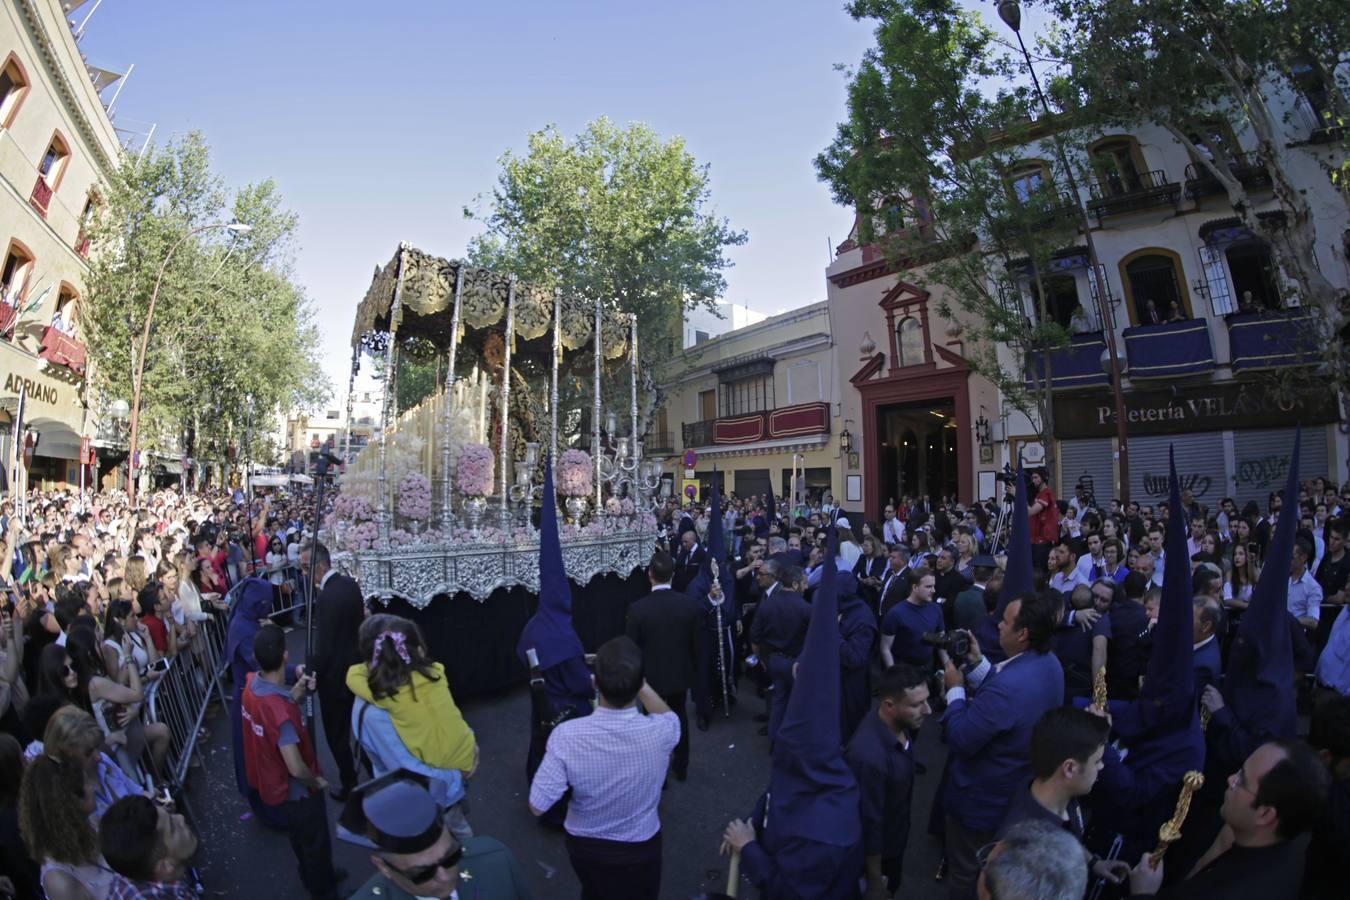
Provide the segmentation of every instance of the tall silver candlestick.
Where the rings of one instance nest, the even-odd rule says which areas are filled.
[[[411,245],[400,241],[397,264],[398,268],[394,294],[389,313],[390,333],[386,347],[385,390],[382,402],[378,468],[376,521],[377,525],[377,549],[387,552],[390,547],[391,516],[387,496],[387,452],[388,434],[391,423],[391,410],[396,408],[395,390],[397,327],[400,317],[405,268],[405,257]]]
[[[509,446],[509,402],[511,382],[511,365],[514,324],[514,310],[516,283],[516,277],[513,273],[509,278],[501,396],[501,442],[499,452],[501,484],[501,497],[500,508],[503,527],[507,527],[509,523],[509,475],[508,468]]]
[[[600,426],[602,411],[601,393],[602,345],[602,311],[601,300],[597,294],[594,304],[594,348],[595,352],[594,369],[593,436],[592,447],[593,461],[595,468],[595,507],[597,515],[603,507],[603,475],[601,465],[602,449],[600,436],[601,430]]]
[[[556,466],[558,451],[558,380],[561,349],[561,318],[562,296],[561,288],[554,288],[554,314],[551,369],[550,406],[551,417],[550,462]]]
[[[450,338],[447,360],[442,446],[441,485],[441,530],[448,532],[453,524],[451,504],[450,461],[451,457],[452,419],[458,411],[454,406],[453,391],[456,381],[457,344],[461,310],[461,297],[464,263],[460,262],[456,273]]]
[[[630,314],[630,354],[631,390],[632,452],[637,459],[640,436],[638,421],[637,384],[639,366],[638,355],[637,314]]]

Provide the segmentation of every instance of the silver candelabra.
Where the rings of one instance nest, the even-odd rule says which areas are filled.
[[[538,462],[539,442],[530,442],[525,444],[525,458],[515,462],[515,481],[509,488],[509,499],[515,506],[515,519],[519,525],[524,526],[530,524],[530,515],[535,497],[539,495],[543,486],[534,481],[534,473]]]

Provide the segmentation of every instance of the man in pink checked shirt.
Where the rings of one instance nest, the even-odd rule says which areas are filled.
[[[644,680],[641,650],[628,637],[618,637],[601,646],[595,657],[593,680],[599,692],[599,705],[592,715],[563,722],[550,734],[545,755],[533,779],[529,799],[530,811],[538,817],[572,788],[565,825],[568,854],[586,897],[601,900],[642,900],[659,896],[662,850],[658,806],[670,756],[680,737],[679,719]]]

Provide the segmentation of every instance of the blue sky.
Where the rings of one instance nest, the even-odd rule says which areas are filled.
[[[871,25],[850,20],[840,0],[735,0],[656,3],[573,0],[496,2],[303,2],[299,0],[105,0],[88,25],[81,47],[93,65],[116,69],[136,64],[114,111],[118,118],[157,123],[157,141],[195,128],[206,134],[218,170],[231,185],[272,177],[301,220],[296,272],[316,304],[324,337],[324,362],[339,398],[345,393],[351,316],[376,266],[390,260],[400,239],[442,256],[459,256],[479,225],[462,217],[461,208],[492,187],[502,151],[523,148],[528,133],[553,122],[570,135],[594,117],[647,122],[663,135],[682,135],[696,159],[711,165],[713,205],[750,239],[733,251],[727,299],[770,313],[823,299],[829,242],[842,242],[853,219],[817,180],[810,161],[831,139],[844,108],[845,82],[835,63],[853,64],[871,42]]]

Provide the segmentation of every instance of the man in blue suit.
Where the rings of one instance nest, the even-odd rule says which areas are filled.
[[[944,683],[948,708],[942,720],[950,755],[944,802],[946,814],[945,837],[950,895],[955,900],[974,897],[979,870],[975,852],[992,840],[1014,794],[1024,789],[1031,778],[1029,755],[1032,731],[1044,713],[1063,704],[1063,671],[1050,646],[1056,626],[1056,602],[1046,595],[1028,591],[1017,594],[1006,605],[998,627],[1000,647],[1006,658],[996,666],[989,662],[974,639],[965,661],[945,661]]]
[[[1193,670],[1195,694],[1198,708],[1199,699],[1207,686],[1219,684],[1222,673],[1222,666],[1218,635],[1222,631],[1223,615],[1221,605],[1213,596],[1198,595],[1193,598]]]

